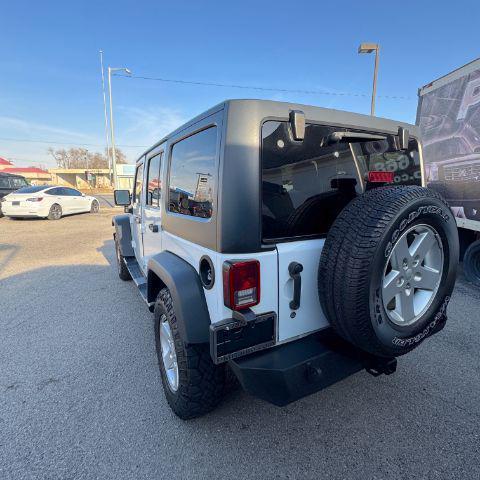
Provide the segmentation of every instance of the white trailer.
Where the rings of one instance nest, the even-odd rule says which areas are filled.
[[[480,286],[480,58],[479,58],[421,87],[418,92],[419,99],[416,122],[422,132],[425,173],[424,183],[429,187],[440,192],[447,200],[452,208],[458,225],[465,274],[468,280]]]

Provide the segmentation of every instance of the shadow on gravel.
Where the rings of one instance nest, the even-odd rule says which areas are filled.
[[[98,250],[108,262],[110,265],[116,268],[117,264],[116,263],[115,244],[112,237],[112,239],[105,241],[101,247],[96,249]]]
[[[0,244],[0,274],[6,266],[12,261],[17,254],[20,249],[19,245],[9,244]]]

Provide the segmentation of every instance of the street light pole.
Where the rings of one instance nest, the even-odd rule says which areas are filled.
[[[120,68],[116,68],[108,67],[108,79],[109,93],[110,115],[111,138],[112,152],[112,161],[113,177],[114,189],[118,188],[117,187],[117,178],[116,159],[116,155],[114,133],[113,108],[112,96],[111,79],[111,73],[115,71],[125,71],[129,76],[132,72],[127,68],[124,67]]]
[[[104,109],[104,114],[105,132],[106,150],[106,154],[108,162],[110,183],[112,181],[112,166],[110,152],[109,143],[108,130],[107,107],[106,102],[105,83],[104,74],[103,55],[103,51],[101,50],[99,51],[100,57],[101,70],[102,86],[103,99]]]
[[[375,58],[374,69],[373,82],[371,104],[371,115],[374,116],[375,114],[375,106],[377,83],[378,68],[379,58],[379,48],[380,48],[379,44],[367,43],[361,43],[358,49],[359,54],[375,52]]]

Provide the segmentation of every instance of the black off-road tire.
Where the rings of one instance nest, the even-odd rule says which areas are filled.
[[[465,253],[463,260],[463,267],[465,276],[468,281],[476,285],[476,286],[480,286],[480,240],[477,240],[470,244]]]
[[[59,220],[62,216],[62,209],[60,205],[55,203],[50,208],[50,210],[48,216],[47,215],[48,220]]]
[[[125,263],[123,255],[121,253],[120,248],[117,241],[115,237],[115,247],[117,264],[118,274],[120,279],[124,281],[128,281],[132,279],[131,275]]]
[[[319,297],[324,311],[332,326],[340,336],[357,347],[372,354],[385,357],[400,356],[412,350],[426,338],[443,327],[446,320],[446,308],[455,283],[459,252],[458,235],[454,217],[445,200],[437,193],[429,189],[415,186],[395,186],[371,190],[353,200],[339,215],[328,234],[320,259],[318,281]],[[403,232],[409,228],[419,224],[431,226],[439,235],[443,248],[443,267],[441,279],[437,291],[425,312],[410,326],[398,326],[389,319],[381,299],[381,288],[383,276],[390,252]]]
[[[159,365],[165,396],[170,407],[177,416],[184,420],[202,416],[215,408],[224,396],[227,382],[226,370],[224,365],[215,365],[211,359],[208,344],[188,344],[183,341],[178,330],[177,321],[169,290],[165,288],[159,292],[155,305],[154,313],[155,321],[155,336],[157,353]],[[163,313],[166,317],[173,335],[179,373],[178,389],[173,391],[168,381],[163,363],[160,339],[160,324]]]

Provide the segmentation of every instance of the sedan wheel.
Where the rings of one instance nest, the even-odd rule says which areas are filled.
[[[62,210],[60,205],[58,204],[53,204],[50,209],[48,217],[49,220],[59,220],[62,216]]]
[[[99,211],[99,202],[97,200],[93,200],[91,206],[90,212],[93,213],[98,213]]]

